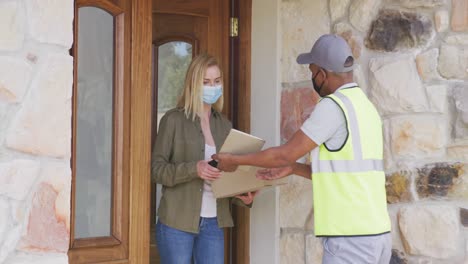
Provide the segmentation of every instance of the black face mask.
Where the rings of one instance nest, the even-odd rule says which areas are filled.
[[[320,86],[319,87],[315,81],[316,77],[318,76],[319,72],[312,78],[312,82],[314,90],[320,95],[320,90],[321,90],[324,83],[324,80]]]

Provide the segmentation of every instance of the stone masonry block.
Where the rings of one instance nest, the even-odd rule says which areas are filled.
[[[298,233],[292,233],[288,234],[282,234],[280,241],[280,264],[305,264],[304,254],[305,246],[305,241],[304,234]]]
[[[39,0],[25,0],[27,12],[29,33],[35,40],[43,43],[56,44],[68,48],[70,48],[73,42],[73,28],[74,6],[74,1],[52,0],[45,1]]]
[[[21,101],[28,88],[29,82],[32,72],[32,68],[29,64],[24,61],[19,60],[9,57],[2,56],[0,59],[0,100],[12,103],[17,103]]]
[[[424,256],[441,259],[447,259],[455,256],[461,243],[459,218],[457,209],[451,206],[445,205],[427,205],[425,206],[417,205],[407,206],[400,209],[399,216],[399,225],[406,252],[412,255]]]
[[[24,27],[23,23],[24,17],[21,10],[21,6],[19,5],[19,1],[4,1],[0,3],[0,51],[4,50],[9,51],[15,51],[21,49],[25,36]]]
[[[73,62],[71,57],[67,55],[57,54],[50,54],[46,61],[39,71],[32,84],[31,89],[21,108],[15,118],[7,134],[6,141],[6,146],[12,149],[26,153],[61,158],[68,158],[70,155],[71,141],[71,93],[73,77]]]

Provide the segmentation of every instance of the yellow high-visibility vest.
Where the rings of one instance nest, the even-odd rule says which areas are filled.
[[[385,183],[385,176],[383,168],[383,146],[382,123],[379,115],[374,106],[359,87],[342,88],[328,97],[335,101],[345,114],[348,136],[343,146],[337,150],[327,148],[325,143],[313,150],[311,155],[314,207],[315,236],[350,236],[373,235],[386,233],[391,230],[391,224],[387,210]]]

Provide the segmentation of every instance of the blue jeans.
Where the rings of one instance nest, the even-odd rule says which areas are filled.
[[[191,264],[193,260],[194,264],[224,264],[224,233],[223,229],[218,227],[217,218],[201,218],[200,219],[199,233],[197,234],[187,232],[172,228],[158,221],[156,228],[156,239],[161,261],[162,264]]]

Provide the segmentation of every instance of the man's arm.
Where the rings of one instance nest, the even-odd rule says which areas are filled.
[[[288,142],[281,146],[269,148],[260,152],[243,155],[235,155],[223,153],[213,155],[212,158],[218,161],[218,168],[223,171],[234,171],[238,165],[248,165],[266,168],[275,168],[287,166],[294,164],[298,159],[315,148],[318,145],[300,130],[298,130]],[[297,172],[304,173],[304,168],[299,167]]]
[[[293,164],[285,167],[275,168],[270,168],[262,169],[258,170],[256,174],[257,178],[264,180],[273,180],[285,177],[290,175],[293,174],[303,177],[307,179],[311,179],[311,166],[306,164],[298,163],[297,162]]]
[[[311,180],[312,178],[312,176],[311,165],[299,163],[295,163],[293,166],[293,174],[306,178]]]

